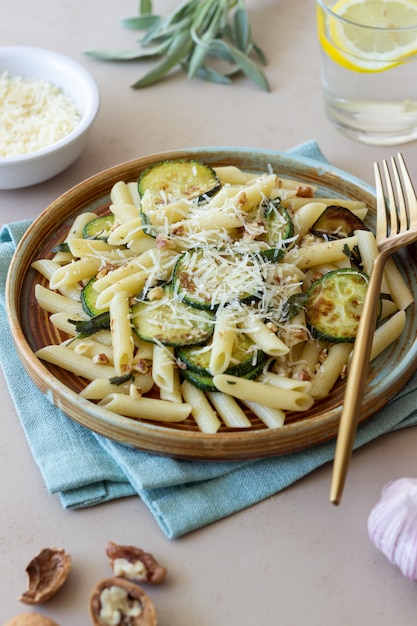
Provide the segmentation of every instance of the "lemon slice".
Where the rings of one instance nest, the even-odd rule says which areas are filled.
[[[338,17],[326,16],[324,11],[318,6],[318,26],[320,43],[325,52],[337,63],[348,69],[361,72],[374,72],[383,71],[401,63],[404,59],[417,53],[417,0],[338,0],[331,7],[331,12]]]

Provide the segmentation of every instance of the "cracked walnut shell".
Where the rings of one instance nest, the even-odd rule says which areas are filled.
[[[155,609],[151,600],[144,590],[137,584],[122,578],[116,577],[101,580],[92,591],[90,598],[89,609],[92,622],[95,626],[112,626],[116,625],[131,626],[157,626],[157,618]]]
[[[153,555],[137,547],[129,545],[121,545],[108,541],[106,545],[106,553],[115,576],[142,583],[159,584],[164,580],[167,573],[166,568],[160,565]]]
[[[39,604],[47,601],[55,595],[65,582],[70,571],[72,563],[70,555],[66,553],[63,549],[51,548],[44,548],[28,565],[26,570],[29,580],[28,590],[23,593],[18,600],[29,605]]]

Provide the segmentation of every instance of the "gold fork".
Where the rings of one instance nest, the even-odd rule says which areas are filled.
[[[380,169],[377,163],[374,164],[377,201],[376,238],[378,253],[374,260],[353,351],[345,392],[336,445],[330,494],[330,501],[335,504],[340,503],[348,467],[353,447],[364,390],[376,321],[376,316],[384,267],[388,257],[400,248],[404,247],[417,240],[417,198],[402,155],[398,153],[398,166],[394,157],[391,158],[391,167],[393,174],[394,186],[387,163],[383,161],[388,203],[385,199]]]

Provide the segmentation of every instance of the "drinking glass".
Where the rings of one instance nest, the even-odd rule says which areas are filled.
[[[397,0],[400,7],[403,1],[406,8],[403,19],[393,20],[395,26],[372,14],[376,6],[383,7],[383,1],[363,0],[316,0],[318,33],[321,50],[321,72],[326,114],[331,121],[341,132],[356,140],[373,145],[388,145],[404,143],[417,138],[417,4],[416,0]],[[355,11],[346,12],[346,6],[355,4]]]

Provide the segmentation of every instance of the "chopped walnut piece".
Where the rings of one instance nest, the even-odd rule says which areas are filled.
[[[4,626],[59,626],[56,622],[49,618],[43,615],[37,613],[28,613],[20,614],[14,617],[6,623],[5,622]]]
[[[139,360],[133,362],[132,366],[132,370],[137,372],[138,373],[143,374],[147,374],[149,371],[149,366],[145,359],[137,359]]]
[[[45,602],[54,596],[64,584],[69,574],[72,564],[71,556],[62,549],[52,548],[45,548],[29,563],[26,569],[29,580],[29,589],[21,595],[19,599],[23,603],[32,605]]]
[[[167,571],[165,567],[161,566],[152,554],[148,553],[137,547],[127,545],[123,546],[109,541],[106,545],[106,553],[109,558],[109,561],[115,575],[134,581],[158,584],[162,582],[166,575]]]
[[[157,626],[157,618],[154,606],[150,598],[141,587],[137,584],[119,577],[115,577],[101,580],[93,590],[90,597],[89,608],[90,615],[92,622],[95,626],[112,626],[116,625],[131,626]]]
[[[104,353],[98,353],[100,354],[96,354],[92,359],[93,363],[96,364],[109,364],[109,360],[108,356]]]
[[[314,194],[312,187],[304,185],[301,185],[297,187],[296,192],[296,196],[299,197],[311,198],[315,195]]]
[[[302,369],[298,372],[297,377],[297,379],[301,381],[309,381],[311,380],[311,376],[307,370],[306,369]]]

